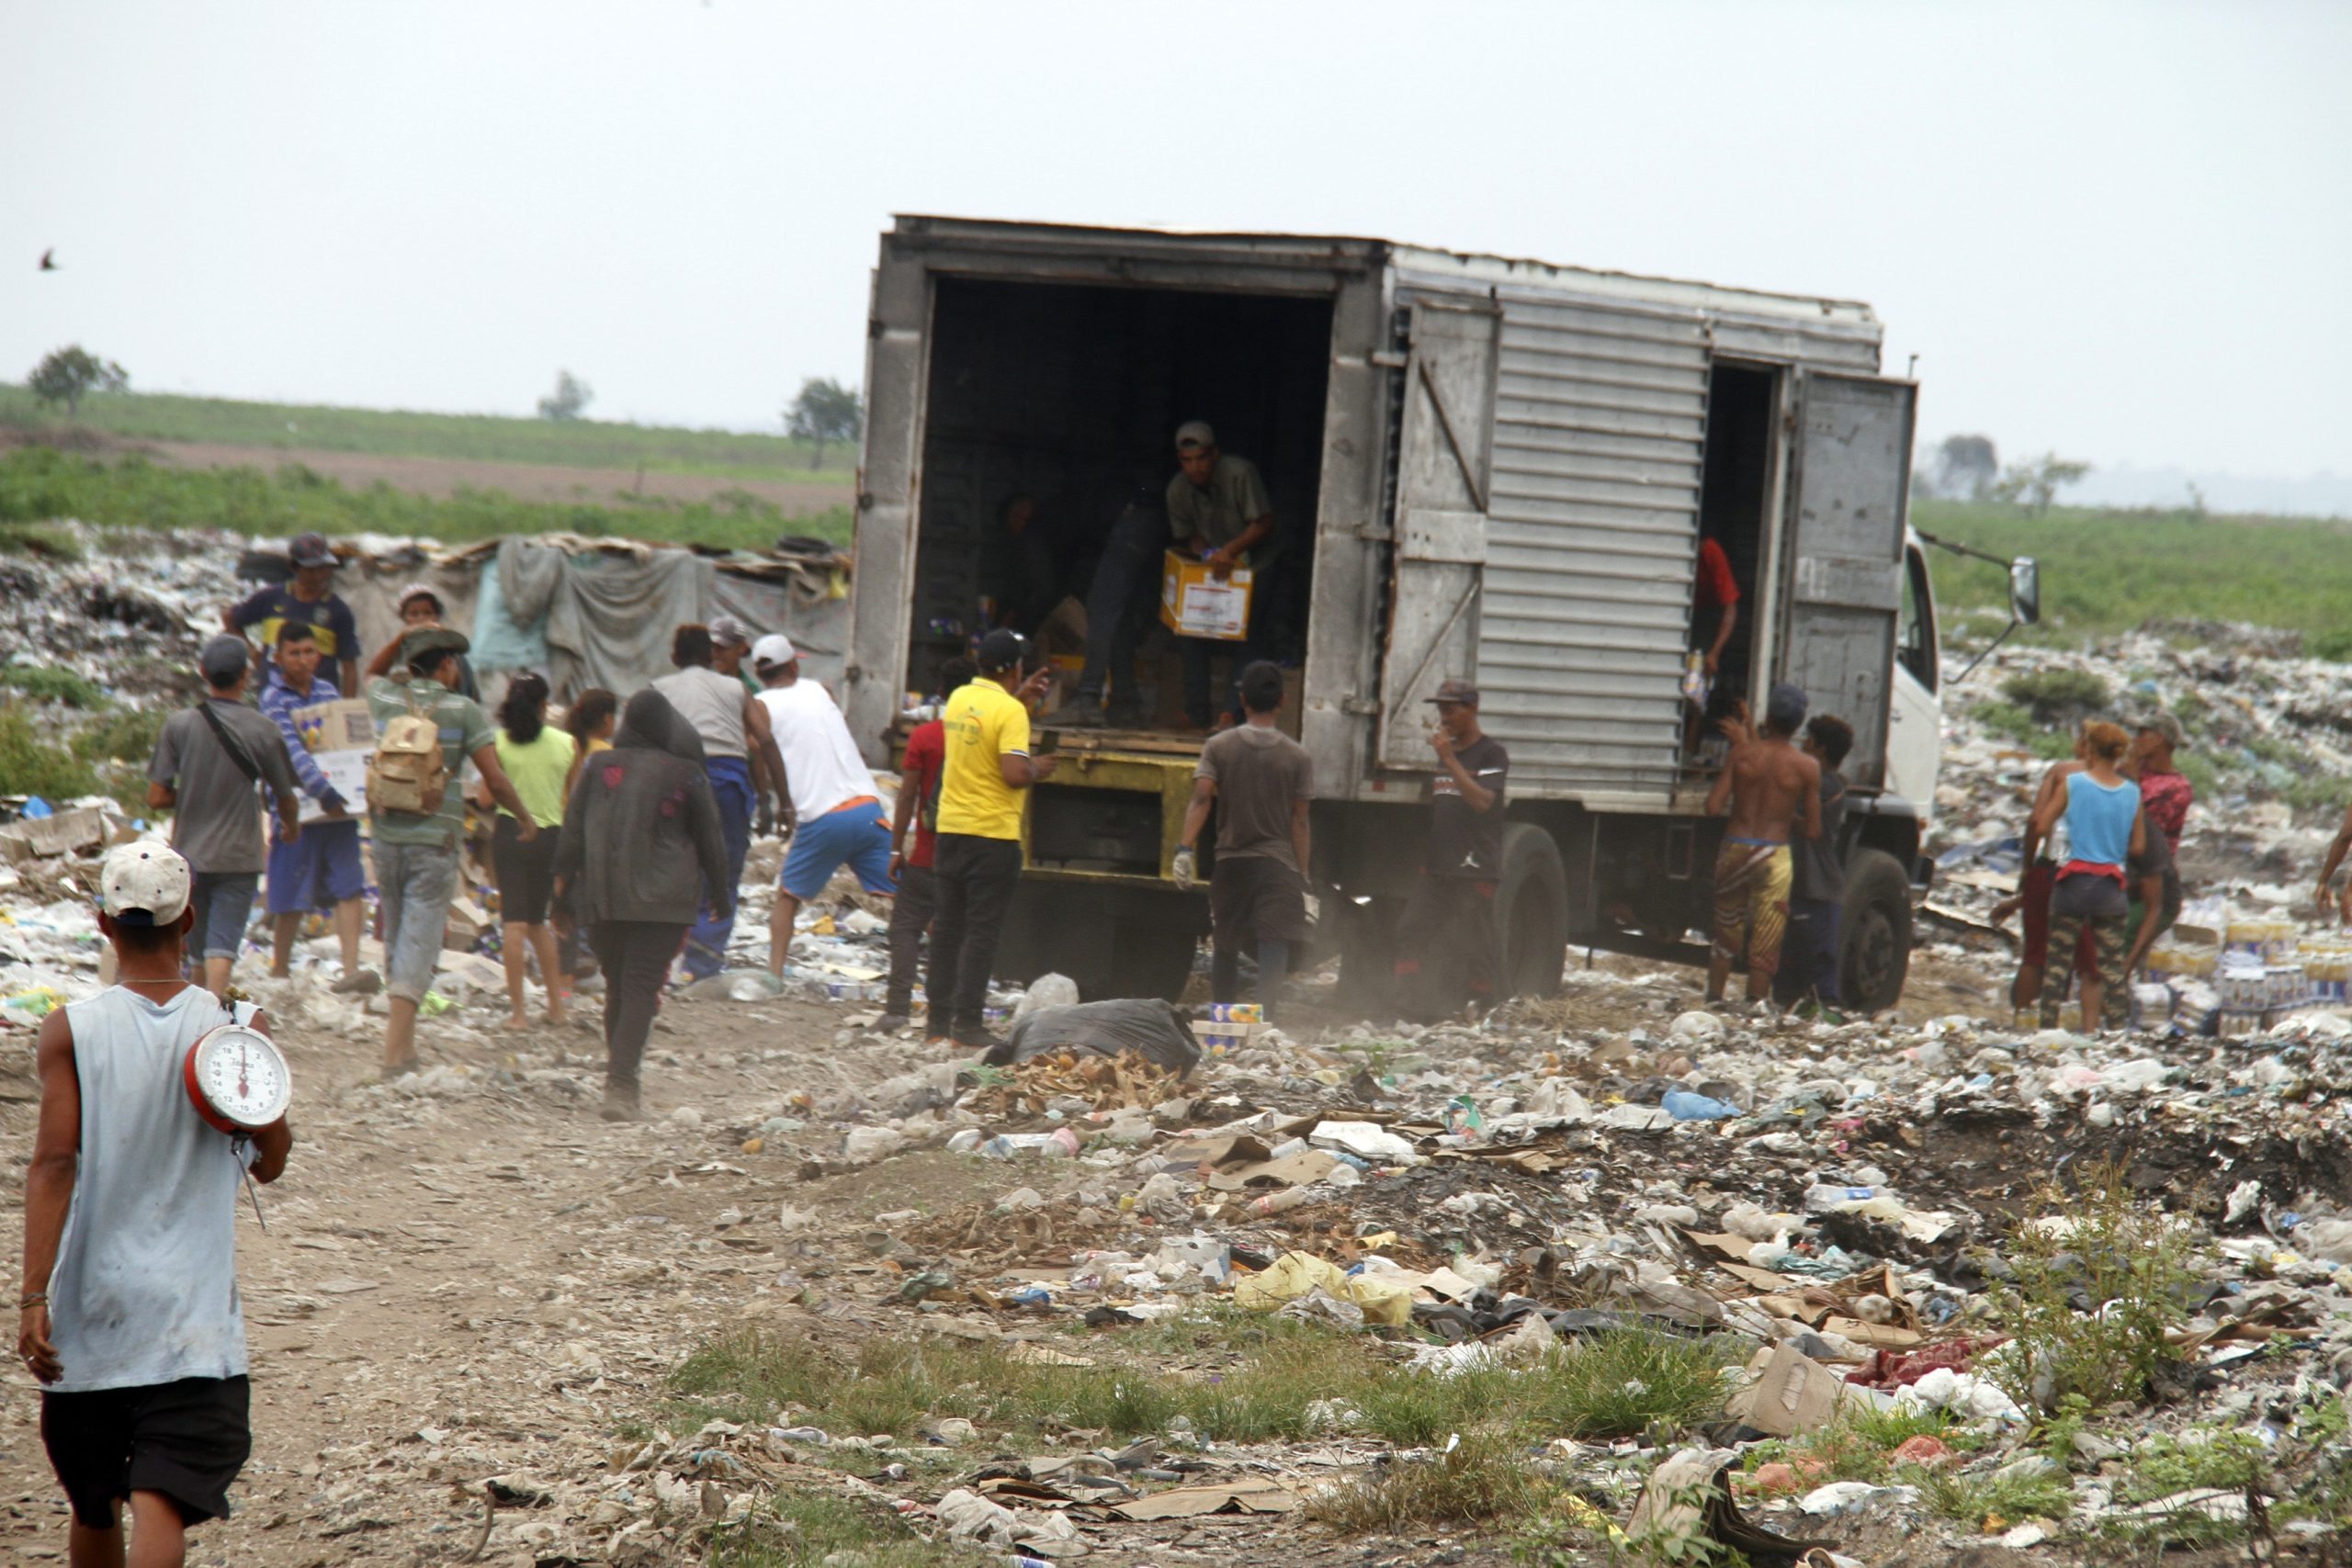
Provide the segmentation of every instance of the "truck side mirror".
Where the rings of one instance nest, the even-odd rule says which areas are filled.
[[[2011,561],[2009,569],[2010,583],[2009,588],[2010,614],[2013,622],[2030,626],[2038,624],[2040,616],[2039,569],[2037,560],[2030,557],[2019,557]]]

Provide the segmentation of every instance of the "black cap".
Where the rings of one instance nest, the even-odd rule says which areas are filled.
[[[989,632],[981,639],[975,657],[982,673],[991,674],[1023,665],[1028,656],[1029,641],[1023,634],[1010,628],[999,627]]]
[[[295,537],[289,547],[289,558],[295,568],[337,567],[340,563],[322,535],[316,532],[307,532]]]
[[[1479,690],[1468,681],[1455,679],[1442,682],[1435,694],[1423,701],[1430,704],[1451,705],[1456,704],[1475,708],[1480,705]]]

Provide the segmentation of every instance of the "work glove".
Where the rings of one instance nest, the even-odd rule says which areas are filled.
[[[1304,896],[1305,912],[1309,922],[1319,924],[1320,919],[1320,898],[1317,896],[1308,894]]]
[[[1194,849],[1188,846],[1179,848],[1172,856],[1170,873],[1172,879],[1180,889],[1190,891],[1196,886],[1196,860]]]
[[[755,812],[753,827],[755,835],[762,838],[773,836],[776,826],[775,811],[773,797],[764,794],[760,797]]]

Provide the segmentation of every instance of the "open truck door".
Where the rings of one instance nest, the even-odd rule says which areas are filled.
[[[1793,517],[1783,675],[1807,691],[1812,713],[1836,715],[1852,725],[1856,742],[1843,771],[1850,784],[1871,788],[1885,787],[1890,699],[1903,595],[1907,499],[1917,387],[1904,380],[1804,370],[1798,372],[1796,429],[1788,516]]]
[[[1500,313],[1491,302],[1419,301],[1413,305],[1403,398],[1393,532],[1394,581],[1383,662],[1378,761],[1390,766],[1426,769],[1432,765],[1424,703],[1445,679],[1476,680],[1480,592],[1485,566]]]

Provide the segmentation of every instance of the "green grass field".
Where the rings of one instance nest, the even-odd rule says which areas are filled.
[[[2032,555],[2041,564],[2043,618],[2031,638],[2055,645],[2077,645],[2132,629],[2151,619],[2222,619],[2303,633],[2306,651],[2320,657],[2352,660],[2352,522],[2060,508],[2033,519],[2004,506],[1919,500],[1912,509],[1917,527],[2000,556]],[[1971,609],[2004,609],[2007,581],[1999,568],[1933,552],[1930,562],[1948,626]]]
[[[846,503],[818,513],[787,517],[773,504],[742,491],[728,491],[704,503],[650,498],[616,505],[520,501],[502,493],[468,491],[442,500],[377,484],[356,491],[295,464],[266,472],[255,468],[183,469],[155,465],[135,456],[110,461],[28,446],[0,451],[0,547],[29,539],[44,523],[71,518],[103,526],[170,529],[216,527],[262,536],[281,536],[309,529],[334,534],[369,532],[463,542],[516,534],[560,532],[727,548],[766,549],[783,536],[810,536],[846,544],[853,530]]]
[[[222,399],[130,392],[94,395],[83,404],[78,423],[87,429],[123,439],[162,441],[619,469],[636,468],[777,481],[851,484],[856,459],[854,449],[837,444],[827,448],[822,469],[812,469],[812,446],[783,436],[582,421],[565,422],[487,415],[461,415],[239,401]],[[62,429],[63,417],[42,409],[21,385],[0,383],[0,426]]]

